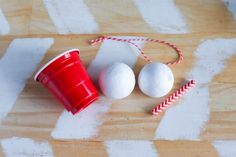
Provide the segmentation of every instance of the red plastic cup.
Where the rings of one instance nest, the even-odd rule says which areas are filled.
[[[89,77],[80,59],[79,54],[79,49],[72,49],[61,54],[54,58],[41,68],[35,75],[34,80],[39,82],[43,84],[64,106],[67,110],[73,114],[78,113],[89,105],[98,98],[98,93],[95,87]]]

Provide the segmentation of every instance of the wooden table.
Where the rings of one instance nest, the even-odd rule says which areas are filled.
[[[18,97],[14,104],[13,108],[1,122],[0,129],[0,139],[6,139],[14,136],[25,138],[30,138],[36,141],[46,141],[51,145],[54,155],[59,157],[88,156],[108,156],[104,142],[108,140],[133,140],[152,141],[160,157],[177,156],[219,156],[213,145],[214,140],[236,140],[236,103],[235,99],[236,87],[236,58],[234,56],[225,61],[225,67],[221,72],[214,77],[209,85],[209,119],[202,130],[198,141],[181,139],[177,140],[154,140],[155,132],[161,121],[164,113],[154,117],[148,111],[164,98],[154,99],[146,96],[136,87],[133,93],[127,98],[113,101],[109,110],[104,116],[104,122],[100,125],[97,136],[83,140],[57,140],[52,138],[51,133],[59,117],[63,110],[63,108],[50,94],[45,88],[33,80],[33,75],[29,78],[23,90]],[[222,38],[236,38],[236,21],[221,0],[192,0],[188,1],[182,0],[175,0],[175,2],[185,17],[189,29],[189,33],[181,34],[161,34],[151,29],[143,20],[132,1],[106,0],[101,1],[95,0],[84,0],[92,13],[99,26],[99,31],[95,34],[69,34],[63,35],[58,33],[56,28],[49,16],[42,0],[24,0],[20,1],[16,0],[0,0],[0,6],[10,26],[10,32],[6,35],[0,36],[0,55],[3,56],[11,41],[17,38],[54,38],[54,43],[48,50],[38,68],[55,56],[61,52],[77,46],[81,51],[81,57],[86,67],[95,58],[100,46],[90,46],[87,41],[104,34],[114,36],[141,36],[165,40],[175,43],[184,52],[185,60],[181,64],[171,67],[173,71],[175,79],[173,91],[180,87],[187,74],[193,67],[196,61],[194,53],[201,41],[209,39]],[[155,60],[164,62],[176,57],[175,53],[167,47],[156,44],[145,44],[144,51]],[[133,68],[137,77],[139,70],[147,63],[140,57]],[[4,156],[2,147],[0,151],[1,156]],[[127,12],[123,13],[124,5]]]

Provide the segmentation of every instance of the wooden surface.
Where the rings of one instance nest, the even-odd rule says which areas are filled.
[[[48,141],[51,145],[55,156],[61,157],[86,156],[108,156],[103,142],[106,140],[148,140],[153,141],[160,157],[178,156],[209,156],[216,157],[218,154],[212,145],[213,140],[236,140],[236,103],[235,99],[236,87],[236,57],[234,56],[228,60],[223,71],[213,78],[209,86],[210,93],[209,98],[210,117],[200,135],[200,141],[178,140],[177,141],[153,140],[155,135],[155,131],[164,114],[154,117],[150,115],[149,110],[163,99],[153,99],[143,95],[137,87],[129,97],[122,100],[113,101],[112,105],[107,114],[105,115],[103,124],[99,128],[99,132],[97,137],[85,140],[56,140],[52,138],[50,134],[54,127],[63,109],[55,99],[40,85],[32,80],[33,76],[28,80],[26,85],[16,101],[11,111],[6,118],[2,120],[0,127],[0,139],[13,137],[14,136],[31,138],[37,140]],[[183,63],[172,68],[175,78],[175,82],[173,91],[179,88],[186,75],[187,72],[191,70],[196,61],[193,53],[201,41],[205,39],[224,38],[236,38],[236,22],[233,17],[222,2],[218,0],[210,0],[206,1],[198,0],[175,0],[176,4],[185,16],[190,32],[186,34],[159,34],[153,31],[143,20],[138,13],[132,1],[121,1],[117,0],[113,1],[105,0],[101,3],[96,0],[85,0],[100,27],[98,34],[64,35],[59,35],[54,25],[50,19],[42,1],[38,0],[24,0],[20,1],[16,0],[0,0],[0,6],[4,13],[11,27],[10,33],[5,36],[0,36],[0,56],[2,56],[10,43],[14,38],[35,37],[51,37],[55,39],[55,42],[47,52],[39,67],[61,52],[77,46],[81,51],[81,57],[87,67],[94,58],[100,46],[91,47],[87,41],[95,38],[101,34],[123,36],[131,35],[134,36],[142,36],[161,39],[176,43],[183,51],[185,55],[185,59]],[[144,50],[155,60],[161,61],[165,62],[176,57],[174,52],[163,46],[152,44],[146,44]],[[140,57],[134,68],[136,76],[145,63]],[[127,13],[122,12],[124,4],[126,4]]]

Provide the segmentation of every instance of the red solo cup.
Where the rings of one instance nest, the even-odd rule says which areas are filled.
[[[56,57],[50,61],[39,70],[35,75],[34,80],[39,82],[43,84],[64,106],[67,110],[73,114],[78,113],[89,105],[98,98],[98,93],[95,87],[89,77],[80,59],[79,54],[79,49],[72,49],[61,54]]]

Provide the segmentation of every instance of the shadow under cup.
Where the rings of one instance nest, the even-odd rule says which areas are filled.
[[[89,105],[98,98],[98,93],[96,89],[88,75],[80,59],[79,54],[79,49],[72,49],[61,54],[50,61],[39,70],[34,77],[35,81],[37,81],[43,84],[64,106],[67,110],[73,114],[78,113]]]

